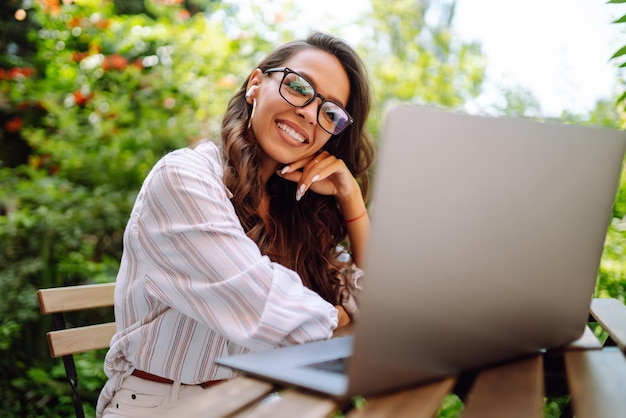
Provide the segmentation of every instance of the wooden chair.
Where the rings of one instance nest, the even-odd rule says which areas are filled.
[[[53,318],[54,330],[47,333],[48,342],[51,358],[62,357],[67,377],[73,393],[73,400],[77,418],[84,418],[84,412],[82,402],[78,392],[78,379],[73,354],[109,347],[111,339],[116,330],[114,322],[67,328],[65,317],[66,312],[113,306],[115,283],[82,285],[43,289],[37,291],[41,314],[51,314]]]

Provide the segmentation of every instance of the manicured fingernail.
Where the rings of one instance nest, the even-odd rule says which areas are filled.
[[[296,195],[296,201],[298,201],[301,199],[305,192],[306,187],[303,183],[298,189]]]
[[[311,181],[312,183],[318,181],[320,179],[320,175],[315,175],[312,179]]]
[[[287,173],[289,169],[289,166],[284,166],[286,167],[283,167],[281,171],[280,171],[283,175]]]

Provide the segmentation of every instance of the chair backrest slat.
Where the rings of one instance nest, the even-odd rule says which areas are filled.
[[[107,283],[105,284],[99,284],[71,286],[57,288],[41,289],[37,292],[40,308],[42,314],[51,314],[59,312],[65,312],[111,306],[113,305],[113,300],[115,283]]]
[[[112,337],[116,331],[116,327],[114,322],[80,327],[69,329],[53,331],[47,333],[48,341],[50,349],[50,355],[54,358],[76,353],[89,351],[104,348],[108,348]]]

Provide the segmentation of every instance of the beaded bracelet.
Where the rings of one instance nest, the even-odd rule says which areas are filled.
[[[367,208],[364,212],[355,217],[350,219],[344,220],[343,225],[346,226],[350,223],[357,220],[361,218],[367,214]]]

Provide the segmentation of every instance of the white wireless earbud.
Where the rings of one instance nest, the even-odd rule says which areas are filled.
[[[253,86],[251,87],[250,88],[246,93],[245,97],[248,98],[252,95],[255,90],[256,90],[257,86]]]

